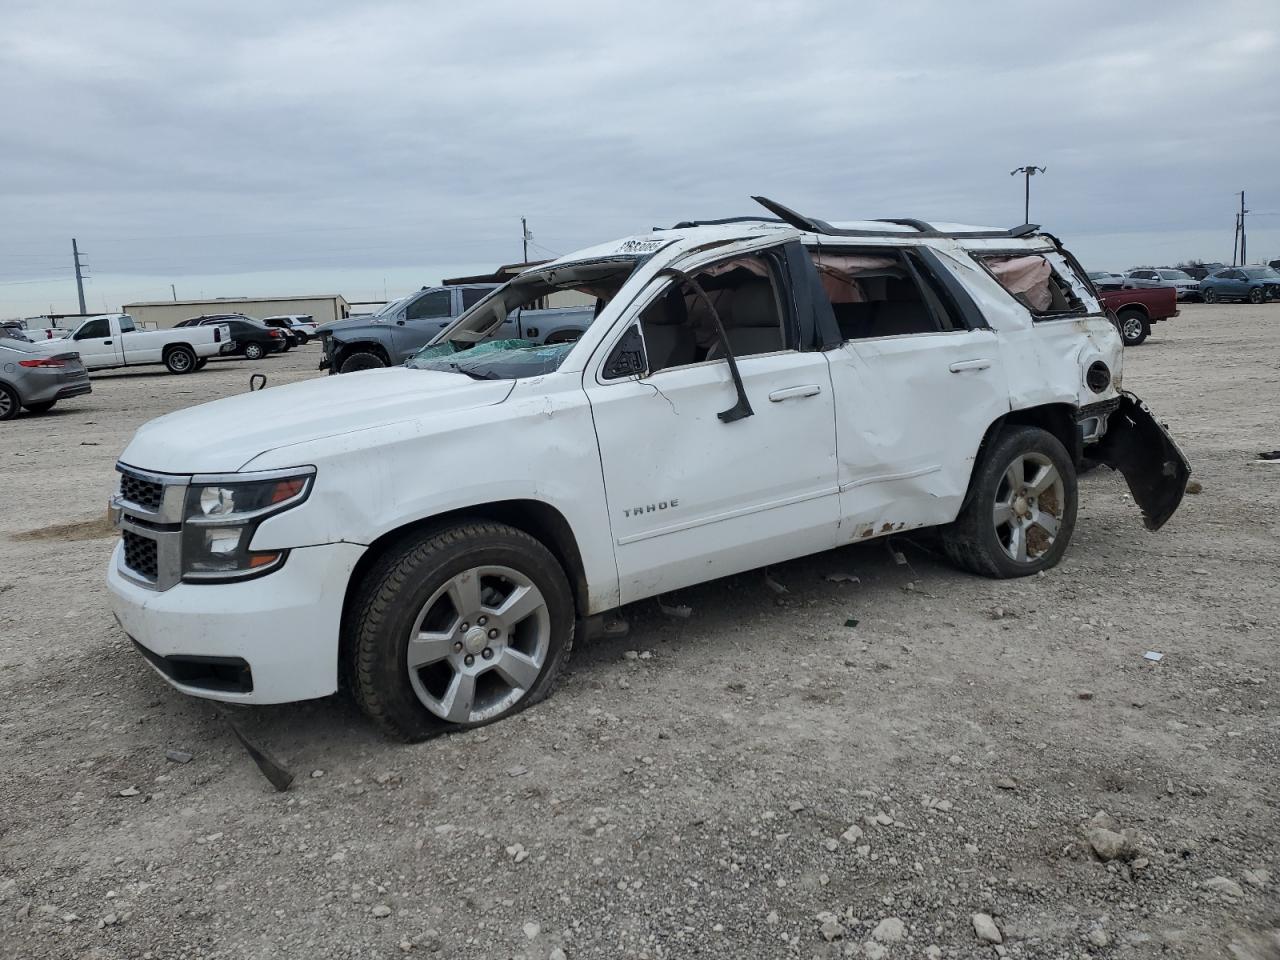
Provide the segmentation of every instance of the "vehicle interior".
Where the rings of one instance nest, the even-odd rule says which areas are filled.
[[[961,327],[949,302],[949,297],[914,253],[893,248],[861,249],[857,251],[810,249],[810,254],[831,304],[843,338],[849,340],[937,332]]]
[[[673,281],[665,293],[649,304],[641,314],[641,324],[651,373],[664,369],[715,359],[724,353],[707,300],[713,306],[724,328],[727,341],[735,357],[775,352],[787,347],[779,296],[771,268],[763,258],[751,256],[737,258],[712,265],[695,274],[694,279],[706,294],[706,300],[684,281]]]
[[[1084,305],[1046,257],[1036,254],[1022,255],[999,255],[976,257],[988,270],[1008,293],[1020,302],[1035,316],[1043,316],[1084,311]]]

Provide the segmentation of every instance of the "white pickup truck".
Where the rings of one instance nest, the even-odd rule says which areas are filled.
[[[50,354],[66,351],[71,341],[89,371],[130,366],[162,364],[172,373],[183,374],[202,368],[209,358],[234,349],[228,326],[209,326],[163,330],[139,330],[129,314],[107,314],[86,319],[65,337],[36,341],[36,348]]]
[[[1069,543],[1077,516],[1076,467],[1086,458],[1122,471],[1150,530],[1165,524],[1180,503],[1191,469],[1163,428],[1121,384],[1122,340],[1077,261],[1053,237],[1030,225],[1001,230],[909,220],[827,224],[762,200],[779,218],[689,223],[582,251],[524,272],[474,305],[403,366],[297,383],[219,400],[143,425],[122,455],[112,508],[122,534],[106,573],[115,615],[142,655],[176,688],[193,695],[244,703],[273,703],[326,696],[345,683],[368,714],[393,735],[410,740],[499,719],[546,696],[579,637],[615,608],[686,586],[807,554],[927,527],[960,568],[996,578],[1027,576],[1058,563]],[[594,319],[578,341],[549,345],[496,337],[512,310],[567,289],[595,297]]]

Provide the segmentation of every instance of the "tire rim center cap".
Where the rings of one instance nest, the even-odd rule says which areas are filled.
[[[1013,506],[1014,512],[1020,517],[1024,517],[1028,516],[1030,512],[1028,502],[1026,496],[1020,496],[1015,499]]]
[[[485,629],[478,626],[474,626],[467,631],[463,641],[464,647],[466,652],[473,655],[480,654],[486,646],[490,645],[488,639],[487,634]]]

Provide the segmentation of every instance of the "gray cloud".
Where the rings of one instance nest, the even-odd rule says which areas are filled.
[[[791,2],[471,4],[230,2],[207,8],[134,2],[16,5],[10,0],[0,55],[6,86],[0,191],[7,227],[0,245],[0,315],[68,298],[68,286],[13,283],[68,273],[67,238],[76,234],[91,253],[97,283],[127,299],[171,276],[213,290],[227,283],[314,284],[326,275],[373,289],[389,271],[429,280],[448,265],[498,263],[518,254],[518,217],[529,215],[539,247],[559,252],[682,218],[754,212],[747,195],[761,192],[830,218],[903,215],[1005,224],[1021,219],[1021,189],[1007,171],[1027,161],[1050,167],[1033,185],[1033,216],[1105,266],[1228,253],[1234,189],[1250,188],[1254,253],[1280,254],[1280,219],[1260,216],[1280,209],[1275,159],[1280,141],[1280,10],[1272,0],[1204,5],[1155,3],[1004,4]]]

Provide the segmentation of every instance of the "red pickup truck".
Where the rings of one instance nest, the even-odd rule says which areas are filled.
[[[1151,324],[1178,316],[1177,293],[1173,286],[1137,289],[1105,290],[1099,291],[1099,300],[1106,309],[1114,313],[1119,321],[1121,333],[1126,346],[1136,346],[1144,342],[1150,333]]]

